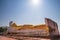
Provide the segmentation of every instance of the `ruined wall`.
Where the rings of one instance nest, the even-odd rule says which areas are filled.
[[[41,25],[37,25],[33,26],[35,25],[32,25],[28,24],[30,25],[26,24],[21,26],[22,25],[18,26],[14,23],[11,21],[9,24],[8,32],[11,33],[19,33],[17,34],[21,35],[34,36],[48,36],[49,35],[49,31],[47,30],[49,30],[47,25],[43,24]]]
[[[57,23],[52,20],[48,18],[45,18],[45,22],[47,26],[48,24],[50,34],[53,35],[59,35],[58,27]]]

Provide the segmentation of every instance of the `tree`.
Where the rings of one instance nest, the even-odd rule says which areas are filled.
[[[0,28],[0,32],[3,32],[4,30],[1,26]]]

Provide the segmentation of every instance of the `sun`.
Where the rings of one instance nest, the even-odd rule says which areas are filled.
[[[32,0],[32,3],[35,5],[39,4],[39,0]]]
[[[39,5],[40,4],[41,6],[42,0],[31,0],[32,5]]]

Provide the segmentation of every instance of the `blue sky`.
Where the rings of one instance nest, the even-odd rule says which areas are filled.
[[[43,19],[46,17],[51,19],[57,22],[58,23],[59,31],[60,29],[60,0],[42,0],[42,3],[38,5],[34,5],[30,4],[30,1],[28,0],[0,0],[0,26],[4,26],[8,25],[10,21],[12,21],[17,22],[15,23],[19,25],[20,24],[35,24],[33,25],[38,24],[44,24],[45,20]],[[40,3],[40,2],[39,1],[39,3]]]

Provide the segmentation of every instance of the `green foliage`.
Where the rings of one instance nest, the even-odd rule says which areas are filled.
[[[0,32],[4,32],[8,30],[7,29],[6,27],[0,27]]]

